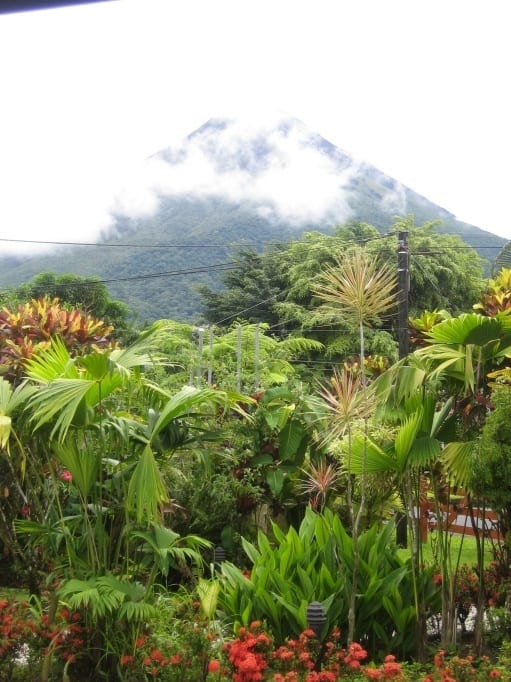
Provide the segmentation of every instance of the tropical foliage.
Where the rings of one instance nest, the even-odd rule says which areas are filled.
[[[385,329],[395,301],[395,276],[381,252],[370,249],[372,228],[360,224],[349,229],[360,245],[329,254],[329,263],[312,272],[306,287],[312,312],[333,328],[349,319],[350,347],[336,367],[312,372],[314,358],[325,359],[332,350],[311,335],[273,333],[268,323],[237,320],[221,330],[160,321],[125,345],[104,332],[103,323],[47,298],[30,302],[16,311],[4,310],[3,329],[6,349],[24,326],[37,341],[0,380],[0,537],[4,559],[31,593],[33,614],[47,629],[25,628],[16,616],[4,656],[11,662],[24,635],[41,680],[79,676],[85,668],[97,679],[193,679],[250,679],[247,660],[255,666],[250,675],[273,674],[273,679],[334,680],[363,669],[357,651],[373,659],[363,674],[374,679],[407,679],[395,657],[427,661],[431,616],[437,616],[440,644],[454,650],[460,618],[474,602],[477,610],[474,644],[482,652],[486,621],[504,642],[508,620],[502,612],[510,562],[495,563],[489,571],[481,559],[474,569],[460,570],[450,548],[451,533],[442,519],[452,493],[462,488],[469,508],[476,502],[496,507],[503,544],[496,540],[496,559],[507,543],[506,459],[511,347],[511,330],[507,304],[508,272],[501,272],[465,312],[423,311],[413,320],[418,342],[412,354],[390,365],[367,356],[370,328]],[[424,557],[422,511],[425,498],[436,514],[436,549],[432,560]],[[439,657],[435,671],[417,667],[415,680],[460,672],[454,659]],[[398,509],[408,521],[409,550],[398,547],[393,517]],[[76,618],[76,634],[87,642],[79,656],[63,632],[69,618]],[[313,638],[308,632],[311,604],[325,615]],[[494,668],[479,666],[470,678],[492,679]],[[322,661],[334,677],[317,677]],[[317,250],[327,250],[330,238],[323,236]]]
[[[307,626],[307,607],[312,602],[318,601],[325,610],[324,636],[338,626],[344,632],[348,630],[353,567],[355,559],[354,541],[337,516],[328,508],[321,515],[308,508],[298,529],[291,528],[285,533],[273,523],[272,530],[273,541],[260,531],[255,544],[244,541],[243,546],[250,560],[249,576],[231,563],[222,563],[222,573],[225,579],[219,598],[220,609],[237,625],[247,627],[254,620],[264,621],[269,625],[277,643],[282,644],[288,636],[297,637]],[[413,584],[409,561],[402,559],[392,538],[394,530],[392,523],[381,526],[375,524],[358,537],[359,567],[355,589],[357,615],[354,641],[363,643],[372,656],[383,649],[405,657],[413,653],[416,647],[414,625],[416,615],[413,597]],[[429,614],[435,613],[439,606],[438,592],[433,585],[433,570],[425,570],[422,576],[423,588],[427,598],[424,604]]]

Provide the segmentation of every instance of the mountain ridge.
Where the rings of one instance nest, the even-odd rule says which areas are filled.
[[[255,128],[234,119],[211,118],[186,137],[181,145],[162,149],[147,160],[142,175],[116,204],[113,227],[96,246],[69,247],[32,258],[9,256],[1,259],[0,286],[16,286],[43,271],[98,277],[106,283],[112,296],[129,304],[141,321],[167,317],[184,321],[195,321],[200,318],[201,304],[195,285],[218,286],[218,274],[232,256],[233,246],[253,244],[260,251],[267,242],[288,241],[312,230],[331,234],[335,226],[354,220],[370,223],[384,234],[399,216],[413,215],[417,224],[432,220],[440,220],[439,232],[457,233],[487,259],[490,248],[494,257],[507,240],[472,225],[457,220],[454,215],[366,162],[357,160],[297,120],[287,117]]]

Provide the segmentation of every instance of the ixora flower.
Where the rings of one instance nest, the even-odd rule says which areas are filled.
[[[219,672],[220,668],[220,663],[217,659],[213,659],[209,662],[208,667],[208,672],[213,673],[213,674]]]
[[[337,629],[328,641],[320,643],[311,630],[304,630],[297,639],[289,639],[275,649],[273,641],[263,630],[260,622],[254,622],[247,628],[240,628],[236,639],[226,642],[222,650],[228,661],[227,665],[233,682],[256,682],[264,680],[270,682],[337,682],[337,680],[351,678],[355,675],[361,675],[370,680],[393,680],[397,682],[407,679],[400,665],[393,655],[388,655],[380,667],[366,666],[362,663],[367,657],[367,652],[359,643],[352,643],[346,648],[341,648],[340,633]]]
[[[71,472],[67,470],[63,470],[60,474],[60,478],[65,482],[71,482],[73,478]]]

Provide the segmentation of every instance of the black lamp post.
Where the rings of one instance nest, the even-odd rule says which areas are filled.
[[[320,644],[319,652],[315,663],[314,670],[319,671],[321,670],[321,666],[323,654],[322,630],[327,620],[326,613],[321,603],[317,601],[315,601],[308,604],[306,612],[307,622],[309,626],[313,631]]]
[[[220,570],[222,562],[226,561],[226,550],[222,546],[218,546],[214,548],[213,562],[216,570]]]

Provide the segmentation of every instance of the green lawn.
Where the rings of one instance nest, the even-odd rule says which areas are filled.
[[[459,556],[459,565],[467,564],[471,566],[477,566],[477,554],[475,538],[469,536],[451,535],[450,542],[451,556],[453,564],[458,561]],[[428,535],[428,541],[422,545],[424,559],[429,563],[434,562],[437,551],[436,547],[437,537],[433,532]],[[485,564],[487,565],[491,562],[493,558],[491,541],[486,540],[485,543]],[[403,553],[409,553],[410,549],[403,549]]]

